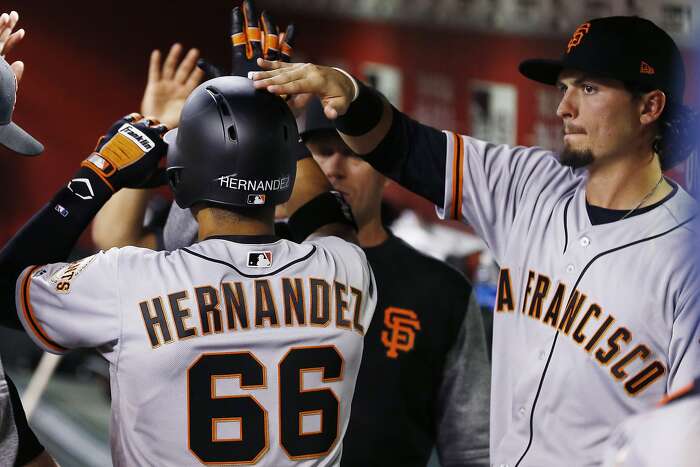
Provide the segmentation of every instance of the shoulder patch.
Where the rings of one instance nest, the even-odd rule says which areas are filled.
[[[95,259],[95,254],[71,263],[58,270],[49,279],[51,283],[55,284],[55,289],[57,293],[69,293],[71,288],[71,282]]]

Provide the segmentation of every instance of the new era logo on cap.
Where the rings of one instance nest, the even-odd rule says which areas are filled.
[[[271,251],[253,251],[248,253],[247,266],[250,267],[272,267],[272,255]]]
[[[641,61],[640,69],[640,73],[642,74],[646,74],[651,75],[655,74],[655,70],[652,66],[647,63],[643,61]]]

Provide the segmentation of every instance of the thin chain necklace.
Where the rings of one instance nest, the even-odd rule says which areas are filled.
[[[656,184],[642,199],[636,206],[629,211],[622,217],[618,220],[620,221],[623,220],[629,216],[635,211],[643,205],[643,203],[653,195],[660,185],[664,178],[662,173],[660,178]]]

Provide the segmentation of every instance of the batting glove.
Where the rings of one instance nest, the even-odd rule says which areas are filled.
[[[165,176],[165,170],[159,167],[159,162],[167,152],[167,143],[163,142],[162,135],[169,129],[155,120],[144,119],[139,113],[132,113],[116,122],[105,135],[99,139],[94,152],[82,162],[81,166],[91,169],[103,180],[112,191],[116,191],[122,188],[141,188],[152,187],[164,184],[167,180]]]
[[[290,24],[284,33],[280,33],[268,12],[263,11],[259,18],[256,15],[255,8],[252,0],[244,0],[241,7],[234,7],[232,11],[232,17],[230,38],[231,42],[232,62],[231,75],[247,77],[250,71],[262,71],[256,62],[258,57],[270,60],[278,60],[289,62],[293,53],[294,25]],[[197,65],[205,72],[207,80],[215,78],[223,75],[220,69],[201,58]]]

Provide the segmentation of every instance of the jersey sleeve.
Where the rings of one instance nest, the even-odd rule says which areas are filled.
[[[335,275],[334,279],[350,288],[349,293],[361,301],[360,306],[361,314],[359,321],[363,329],[367,329],[372,319],[377,300],[377,293],[374,275],[363,250],[358,246],[334,236],[311,236],[305,243],[311,243],[318,248],[318,260],[324,263],[325,267]]]
[[[18,315],[26,331],[35,343],[47,351],[60,354],[74,348],[99,347],[117,343],[121,327],[117,271],[119,249],[115,248],[71,263],[57,263],[40,266],[32,266],[24,270],[17,281],[16,290],[16,301]]]
[[[678,306],[675,313],[676,316],[673,323],[671,339],[669,347],[669,374],[667,392],[672,393],[693,382],[700,372],[700,293],[697,280],[691,280],[683,289],[679,297]]]
[[[553,152],[534,147],[498,145],[446,131],[447,142],[446,146],[444,202],[438,209],[438,214],[441,218],[461,221],[470,225],[478,236],[483,239],[500,264],[506,242],[510,235],[514,221],[519,214],[531,215],[538,198],[549,184],[559,184],[572,175],[571,169],[561,166]]]
[[[456,339],[447,355],[442,380],[439,387],[436,411],[436,426],[437,430],[436,443],[440,462],[443,467],[462,466],[489,466],[489,431],[490,369],[484,325],[480,309],[472,292],[467,304],[459,303],[465,313]]]

